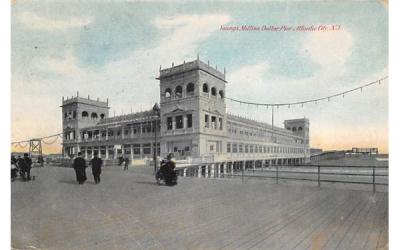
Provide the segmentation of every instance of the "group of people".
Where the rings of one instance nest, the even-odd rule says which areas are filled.
[[[79,184],[83,184],[87,179],[86,174],[86,162],[84,158],[83,159],[82,154],[83,153],[79,152],[77,157],[74,159],[73,166],[74,169],[76,174],[76,179]],[[101,170],[103,163],[102,159],[98,157],[98,153],[96,152],[95,151],[94,156],[90,161],[89,164],[91,166],[94,179],[95,183],[96,184],[100,183],[100,178]]]
[[[160,180],[164,180],[166,186],[173,186],[177,184],[177,174],[175,171],[175,162],[172,160],[173,154],[169,154],[166,159],[162,160],[160,165],[160,169],[157,171],[156,176],[157,183],[160,184]]]
[[[30,173],[32,164],[32,160],[31,159],[27,153],[25,153],[23,159],[20,155],[16,159],[14,155],[11,155],[11,180],[14,181],[18,175],[19,174],[22,178],[23,181],[30,181],[31,179]]]
[[[23,158],[19,155],[17,159],[12,154],[11,159],[11,178],[13,182],[19,174],[25,182],[31,180],[30,170],[31,172],[32,161],[26,152]],[[172,186],[177,184],[177,175],[175,171],[175,163],[172,159],[173,155],[169,154],[166,159],[162,160],[160,165],[160,169],[156,172],[156,178],[158,185],[162,179],[166,185]],[[86,171],[87,166],[86,161],[82,156],[82,152],[78,152],[77,156],[73,161],[73,167],[75,171],[76,176],[76,180],[79,184],[83,184],[87,180]],[[94,157],[90,160],[89,165],[91,167],[94,180],[95,184],[100,183],[100,179],[101,171],[103,164],[102,159],[98,157],[98,153],[94,152]],[[119,165],[124,165],[124,170],[128,170],[129,161],[129,157],[120,157]]]

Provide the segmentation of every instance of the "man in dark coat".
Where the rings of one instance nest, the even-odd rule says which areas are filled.
[[[167,157],[167,158],[163,163],[160,169],[164,178],[165,184],[169,186],[172,186],[177,184],[177,177],[175,171],[174,172],[175,166],[175,162],[172,160],[173,154],[169,154]]]
[[[17,160],[14,155],[11,155],[11,162],[12,164],[16,164],[17,162]]]
[[[90,162],[89,164],[91,165],[93,177],[94,177],[95,184],[96,184],[100,183],[100,179],[101,169],[103,163],[101,159],[98,156],[98,154],[97,151],[94,155],[94,157]]]
[[[128,168],[130,160],[128,156],[127,155],[124,159],[124,170],[128,170]]]
[[[82,154],[83,153],[79,152],[77,157],[74,160],[73,166],[76,173],[76,177],[79,184],[83,184],[86,180],[86,161],[82,158]]]
[[[18,156],[16,165],[17,165],[18,170],[21,177],[25,180],[25,163],[23,159],[23,158],[20,157],[22,156]]]
[[[11,181],[14,181],[17,176],[17,168],[16,163],[17,165],[17,160],[12,154],[11,159]]]
[[[25,167],[24,171],[26,175],[26,180],[31,180],[30,173],[32,162],[32,161],[29,157],[27,153],[25,153],[24,156],[23,161],[24,159],[24,169]]]

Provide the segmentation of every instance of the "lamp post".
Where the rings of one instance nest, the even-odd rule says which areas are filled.
[[[155,119],[154,136],[154,141],[155,141],[154,145],[153,154],[154,170],[154,174],[158,173],[157,172],[157,137],[158,121],[160,117],[160,109],[157,103],[155,103],[152,109],[153,111],[157,116],[156,121]]]

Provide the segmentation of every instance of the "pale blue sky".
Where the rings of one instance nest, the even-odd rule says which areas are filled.
[[[56,133],[61,130],[61,112],[59,107],[62,96],[72,96],[79,90],[81,94],[110,99],[111,108],[118,114],[150,108],[159,98],[157,76],[159,65],[170,66],[173,60],[176,64],[195,59],[198,52],[203,61],[210,60],[211,65],[227,69],[227,96],[258,102],[288,102],[323,96],[352,88],[387,75],[388,47],[388,21],[387,8],[377,1],[336,1],[268,2],[256,1],[251,3],[171,2],[150,3],[93,1],[83,4],[78,1],[38,2],[16,1],[12,7],[12,140],[19,140]],[[312,124],[311,141],[315,147],[331,148],[343,141],[349,142],[337,147],[346,147],[350,145],[387,147],[387,82],[378,87],[374,87],[325,104],[278,110],[276,120],[278,126],[285,119],[307,116]],[[328,33],[314,32],[228,32],[219,30],[220,26],[247,25],[340,25],[341,31]],[[233,105],[228,102],[228,110],[260,120],[267,120],[270,116],[269,111]],[[39,115],[48,122],[32,128]]]

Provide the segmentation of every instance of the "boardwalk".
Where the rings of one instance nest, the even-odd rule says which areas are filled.
[[[92,176],[88,174],[89,180],[83,187],[74,183],[74,173],[72,169],[46,167],[32,170],[33,174],[37,176],[36,180],[29,183],[17,181],[12,184],[12,247],[19,249],[373,249],[386,248],[388,239],[388,194],[298,185],[275,184],[257,179],[250,179],[242,183],[240,179],[214,179],[180,178],[177,187],[156,186],[150,169],[138,168],[123,171],[118,168],[105,168],[102,175],[102,182],[98,185],[94,184]]]

